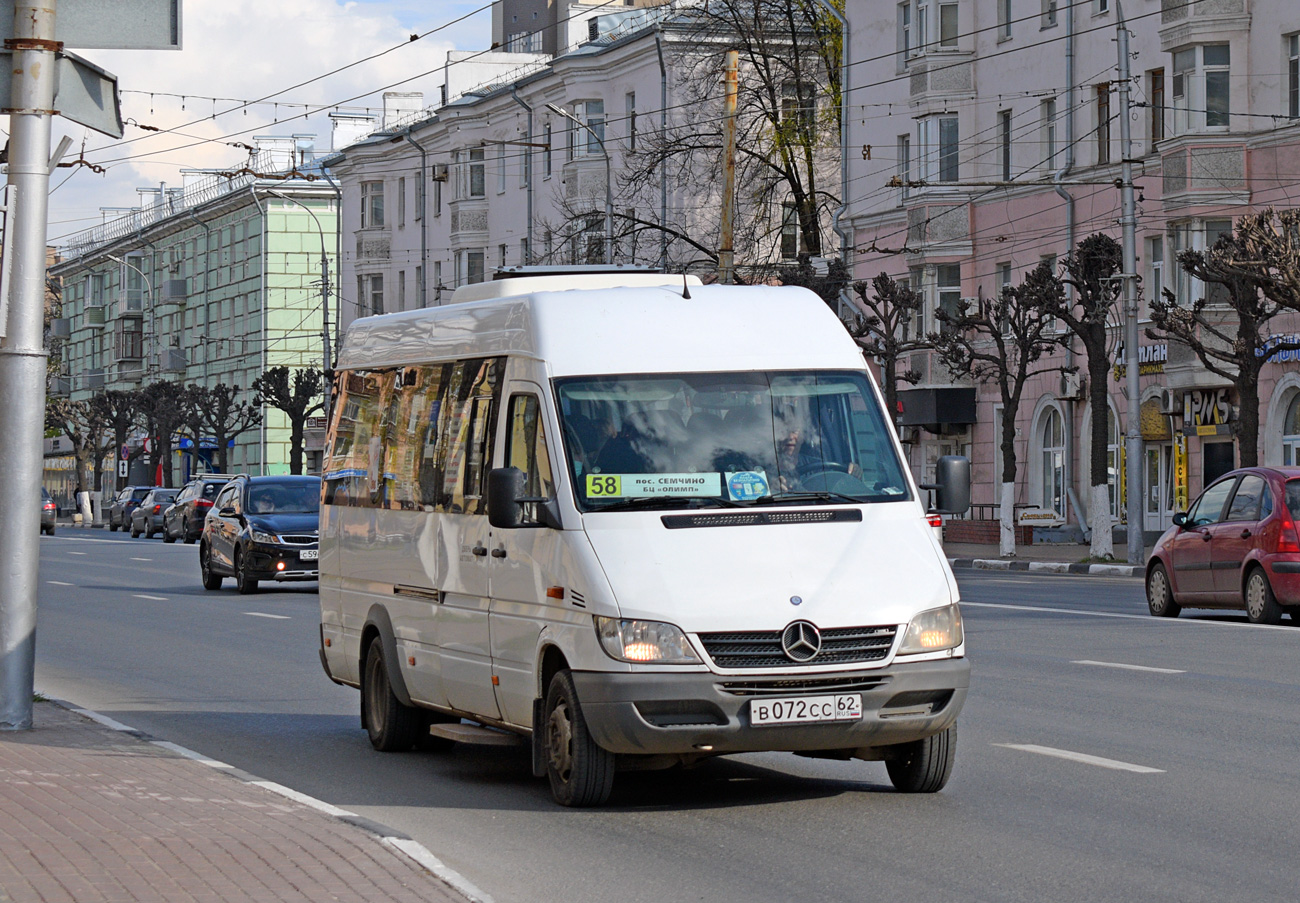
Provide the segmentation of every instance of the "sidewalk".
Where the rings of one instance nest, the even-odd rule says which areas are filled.
[[[126,731],[112,729],[52,702],[36,703],[33,731],[0,733],[0,900],[4,903],[166,903],[370,901],[464,903],[468,898],[430,872],[441,870],[458,879],[415,842],[332,807],[238,771]]]
[[[1033,572],[1038,573],[1066,573],[1076,575],[1144,577],[1146,569],[1141,565],[1135,567],[1126,563],[1127,548],[1117,545],[1114,550],[1116,562],[1103,564],[1085,563],[1081,560],[1089,556],[1090,548],[1088,544],[1065,543],[1053,543],[1017,545],[1015,559],[1001,559],[998,544],[944,542],[944,551],[952,567]],[[1144,553],[1144,561],[1152,552],[1149,546]]]

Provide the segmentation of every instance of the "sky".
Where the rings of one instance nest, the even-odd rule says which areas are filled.
[[[349,113],[382,108],[382,90],[424,91],[426,107],[434,103],[448,49],[484,49],[490,44],[491,18],[489,9],[412,42],[411,36],[435,29],[487,5],[490,0],[451,0],[348,2],[329,0],[182,0],[182,49],[178,51],[78,51],[84,57],[117,76],[126,136],[120,141],[55,117],[51,148],[66,134],[73,140],[63,162],[83,159],[105,169],[99,174],[87,166],[57,169],[51,179],[49,240],[56,245],[104,220],[101,208],[127,208],[139,205],[138,187],[181,186],[181,169],[237,168],[247,161],[247,151],[224,142],[250,142],[254,135],[316,134],[318,150],[329,150],[332,104]],[[317,77],[392,47],[388,53],[325,78]],[[246,107],[240,105],[282,91],[274,100]],[[331,107],[304,120],[303,111],[326,106]]]

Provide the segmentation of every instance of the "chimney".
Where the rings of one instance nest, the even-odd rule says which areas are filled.
[[[398,122],[414,115],[423,109],[423,92],[385,92],[383,96],[383,114],[382,129],[388,129],[394,127]]]
[[[332,123],[331,144],[331,150],[337,152],[355,143],[376,129],[376,119],[373,115],[363,114],[331,113],[329,117]]]

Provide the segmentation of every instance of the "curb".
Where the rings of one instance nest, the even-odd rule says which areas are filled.
[[[144,732],[116,721],[109,717],[66,701],[46,696],[45,701],[91,720],[114,731],[123,733],[224,773],[235,779],[304,805],[340,820],[373,836],[383,844],[397,850],[470,903],[494,903],[493,898],[477,887],[464,876],[447,866],[421,844],[400,831],[271,781],[265,780],[236,767],[174,743],[157,739]]]
[[[1092,564],[994,559],[949,558],[947,563],[954,568],[1068,574],[1073,575],[1121,577],[1143,577],[1145,572],[1144,566],[1105,564]]]

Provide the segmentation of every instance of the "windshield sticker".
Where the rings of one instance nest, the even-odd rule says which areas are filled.
[[[721,495],[721,474],[715,473],[625,474],[592,474],[586,476],[587,498],[630,498],[664,496],[717,497]]]
[[[770,494],[770,485],[764,471],[744,471],[726,474],[728,494],[733,501],[752,501]]]

